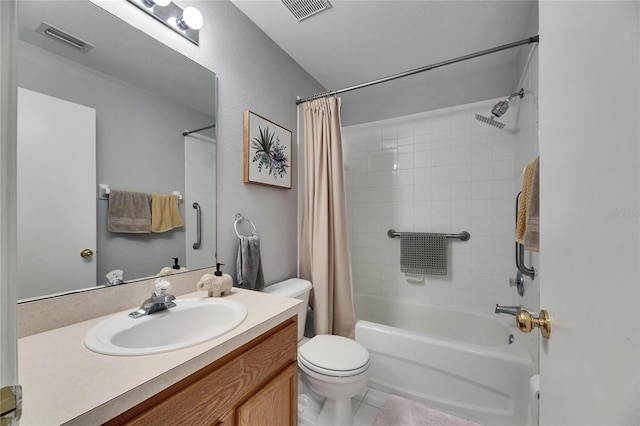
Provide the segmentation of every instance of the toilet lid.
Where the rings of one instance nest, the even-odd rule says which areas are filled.
[[[325,335],[319,335],[314,337],[301,347],[298,352],[300,362],[310,369],[324,374],[333,375],[342,375],[347,372],[353,375],[368,369],[369,357],[368,351],[360,344],[354,340],[339,336]]]

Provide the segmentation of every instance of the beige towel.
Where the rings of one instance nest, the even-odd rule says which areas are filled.
[[[183,221],[180,214],[178,206],[178,195],[158,194],[152,194],[152,204],[151,202],[152,218],[151,231],[156,233],[165,232],[184,225]]]
[[[151,233],[151,211],[150,207],[151,195],[144,193],[132,192],[116,190],[111,189],[109,196],[108,227],[110,232],[131,233]]]
[[[535,163],[529,200],[527,213],[526,230],[524,236],[524,243],[525,249],[530,251],[539,252],[539,160],[537,159]]]
[[[526,231],[527,221],[527,214],[530,198],[534,172],[538,161],[538,157],[526,166],[523,179],[522,190],[519,203],[516,227],[516,242],[524,245],[524,236]]]

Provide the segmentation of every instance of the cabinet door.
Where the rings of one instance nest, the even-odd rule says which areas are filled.
[[[297,364],[293,363],[279,374],[265,386],[259,390],[246,401],[236,409],[236,424],[239,426],[253,426],[257,425],[266,426],[279,426],[288,425],[293,426],[297,425]]]

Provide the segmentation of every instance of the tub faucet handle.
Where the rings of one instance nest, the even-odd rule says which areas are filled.
[[[524,296],[525,288],[524,290],[525,279],[523,273],[519,271],[518,270],[516,278],[509,278],[510,287],[511,286],[515,286],[517,289],[517,291],[520,296]]]

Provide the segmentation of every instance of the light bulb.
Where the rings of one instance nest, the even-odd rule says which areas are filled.
[[[184,30],[189,29],[198,30],[202,27],[203,23],[203,17],[200,11],[194,7],[189,6],[184,9],[182,17],[177,21],[177,25]]]

